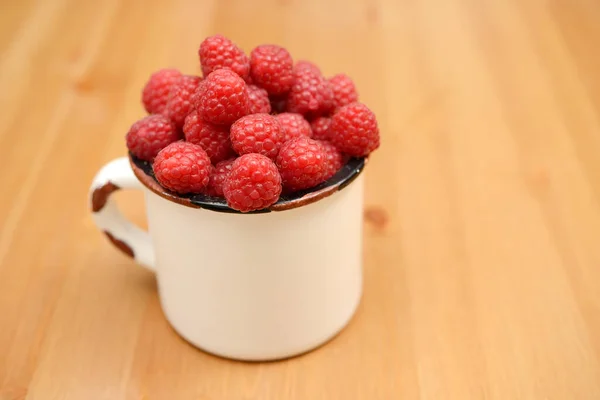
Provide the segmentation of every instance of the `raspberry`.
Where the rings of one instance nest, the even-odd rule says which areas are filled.
[[[196,90],[191,96],[190,98],[190,102],[192,105],[193,109],[192,111],[198,110],[198,109],[200,105],[200,94],[203,93],[203,86],[206,81],[206,79],[201,79],[198,83]]]
[[[333,98],[334,108],[339,108],[346,105],[358,101],[358,94],[356,90],[355,86],[351,78],[344,74],[338,74],[328,80],[332,88],[333,92]]]
[[[338,148],[329,141],[319,140],[318,143],[322,146],[325,151],[326,155],[326,159],[327,171],[324,179],[326,180],[330,178],[340,169],[341,169],[344,163],[344,159],[343,154],[337,149]]]
[[[172,86],[166,108],[166,114],[176,125],[180,129],[183,125],[186,117],[194,108],[192,97],[195,93],[202,78],[199,77],[184,75]]]
[[[249,59],[243,51],[229,39],[221,35],[215,35],[206,38],[201,44],[199,50],[199,56],[203,73],[205,77],[217,70],[223,68],[227,68],[233,71],[243,79],[247,79],[249,75],[250,65]]]
[[[151,161],[155,158],[159,151],[171,143],[180,139],[175,126],[166,116],[159,114],[152,114],[134,123],[130,128],[126,136],[126,144],[131,153],[142,160]]]
[[[277,159],[277,163],[282,179],[284,188],[289,192],[310,188],[315,186],[324,181],[328,170],[327,155],[325,149],[315,140],[305,137],[301,137],[285,143],[281,149]]]
[[[246,212],[263,209],[273,204],[278,200],[282,190],[281,181],[281,177],[274,162],[267,157],[259,154],[245,154],[235,160],[227,177],[223,185],[223,192],[229,206],[234,209],[242,212]]]
[[[212,168],[209,157],[204,150],[200,146],[186,142],[176,142],[169,145],[159,152],[154,161],[153,166],[155,177],[162,186],[174,192],[183,194],[190,193],[201,193],[207,185],[209,181],[209,176]]]
[[[254,85],[247,85],[248,94],[249,100],[249,114],[260,113],[267,113],[267,114],[271,112],[271,105],[269,99],[268,94],[266,90]]]
[[[379,131],[376,118],[372,111],[362,103],[352,103],[341,108],[333,115],[331,127],[331,141],[341,151],[349,155],[359,157],[365,156],[379,147],[380,143]]]
[[[230,131],[230,135],[233,148],[238,154],[256,153],[264,155],[274,160],[285,140],[285,134],[276,118],[267,114],[252,114],[241,118],[232,125]]]
[[[330,140],[330,130],[332,119],[328,117],[318,117],[311,122],[311,128],[313,132],[313,138],[316,140]]]
[[[201,119],[195,110],[185,118],[183,129],[186,141],[201,146],[206,152],[214,165],[221,161],[234,156],[234,154],[229,137],[229,130],[227,126],[212,124]]]
[[[279,122],[285,134],[285,141],[293,139],[304,136],[309,138],[313,136],[313,134],[309,123],[304,118],[301,114],[291,113],[282,113],[275,116]]]
[[[230,172],[235,159],[231,159],[225,160],[218,163],[216,165],[212,170],[210,176],[208,185],[204,191],[204,193],[210,196],[219,197],[224,197],[223,190],[223,184]]]
[[[321,74],[321,71],[317,65],[309,61],[303,60],[299,60],[296,64],[294,68],[297,70],[304,69],[308,69],[313,71],[316,73]]]
[[[311,66],[306,63],[294,68],[294,76],[295,80],[288,95],[287,104],[287,111],[303,114],[311,113],[316,115],[328,112],[333,106],[333,93],[332,88],[316,67]]]
[[[198,87],[198,92],[195,99],[197,110],[204,120],[216,124],[229,125],[244,115],[248,114],[249,108],[249,100],[245,82],[236,74],[230,70],[226,69],[220,69],[211,73]]]
[[[265,89],[270,94],[276,95],[285,93],[289,91],[294,81],[293,70],[293,61],[291,56],[287,50],[281,47],[274,45],[262,45],[257,47],[251,52],[250,59],[250,72],[253,82]]]
[[[160,114],[165,110],[171,87],[182,75],[177,69],[162,69],[152,74],[143,89],[142,96],[142,102],[147,112],[151,114]]]

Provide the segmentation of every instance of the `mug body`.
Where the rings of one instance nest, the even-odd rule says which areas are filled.
[[[349,322],[359,303],[362,289],[362,228],[363,178],[362,174],[345,188],[319,201],[289,210],[243,215],[182,206],[145,189],[148,223],[155,253],[155,266],[161,304],[166,317],[175,330],[190,343],[208,352],[225,357],[246,360],[270,360],[283,358],[309,351],[332,338]]]

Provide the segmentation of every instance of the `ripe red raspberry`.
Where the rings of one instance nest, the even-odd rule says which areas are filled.
[[[194,76],[184,75],[172,86],[166,108],[166,114],[176,125],[180,129],[183,125],[186,117],[194,108],[192,97],[195,93],[202,78]]]
[[[212,163],[216,164],[221,161],[234,156],[235,154],[231,146],[229,135],[229,130],[227,126],[212,124],[201,119],[195,110],[186,117],[183,129],[186,141],[199,145],[205,150]]]
[[[277,165],[281,175],[284,188],[289,192],[310,188],[315,186],[324,181],[328,171],[327,156],[324,148],[315,140],[305,137],[301,137],[287,142],[283,145],[277,158]]]
[[[143,89],[142,94],[142,102],[147,112],[151,114],[160,114],[165,110],[171,87],[182,75],[177,69],[162,69],[152,74]]]
[[[154,173],[156,178],[161,185],[167,189],[180,194],[195,193],[201,193],[207,185],[209,181],[209,176],[212,168],[209,157],[204,150],[199,146],[191,143],[179,141],[169,145],[159,152],[154,161],[153,166]]]
[[[223,184],[230,172],[235,159],[230,159],[218,162],[212,170],[210,176],[208,186],[205,188],[204,193],[210,196],[219,197],[224,197],[223,190]]]
[[[289,91],[294,81],[293,72],[293,61],[291,56],[287,50],[281,47],[274,45],[262,45],[257,47],[251,52],[250,59],[250,71],[253,82],[265,89],[270,94],[276,95],[285,93]]]
[[[298,70],[303,69],[308,69],[313,71],[316,73],[321,74],[321,71],[319,67],[315,64],[309,61],[303,60],[299,60],[296,64],[294,68]]]
[[[131,153],[142,160],[151,161],[155,158],[159,151],[171,143],[179,140],[179,136],[175,126],[168,118],[160,114],[152,114],[134,123],[130,128],[126,136],[126,144]]]
[[[326,180],[330,178],[340,169],[341,169],[344,163],[344,156],[335,145],[328,141],[321,140],[317,142],[322,146],[325,151],[326,155],[326,159],[327,171],[324,179]]]
[[[229,125],[244,115],[248,114],[249,108],[249,103],[248,94],[245,82],[236,74],[230,70],[226,69],[220,69],[211,73],[198,87],[198,92],[195,98],[197,110],[203,119],[214,124]]]
[[[338,74],[328,80],[332,88],[333,92],[333,98],[334,108],[339,108],[346,105],[358,101],[358,94],[355,86],[351,78],[344,74]]]
[[[318,70],[314,67],[304,64],[294,67],[294,83],[291,88],[287,100],[287,111],[303,114],[312,114],[316,115],[325,113],[331,110],[333,106],[333,92],[331,86]]]
[[[205,78],[214,71],[223,68],[229,68],[243,79],[247,79],[249,75],[250,65],[249,59],[243,51],[229,39],[221,35],[215,35],[206,38],[201,44],[199,50],[199,56],[203,73]]]
[[[357,157],[365,156],[379,147],[380,143],[379,131],[375,115],[368,107],[361,103],[352,103],[341,108],[333,115],[331,127],[331,140],[333,144],[346,154]]]
[[[238,154],[256,153],[264,155],[274,160],[285,140],[285,135],[279,123],[274,116],[266,114],[252,114],[241,118],[232,125],[230,131],[230,136],[233,148]]]
[[[267,157],[259,154],[245,154],[235,160],[227,177],[223,185],[223,192],[229,206],[234,209],[242,212],[246,212],[263,209],[273,204],[278,200],[282,190],[281,181],[281,177],[274,162]]]
[[[310,125],[306,119],[300,114],[294,113],[282,113],[275,116],[279,122],[285,134],[285,141],[289,141],[289,140],[304,136],[310,138],[313,134]]]
[[[247,85],[248,94],[249,100],[249,114],[262,113],[267,113],[267,114],[271,112],[271,105],[269,99],[268,94],[266,90],[254,85]]]
[[[311,128],[313,132],[313,138],[316,140],[330,140],[330,130],[332,119],[329,117],[318,117],[311,122]]]

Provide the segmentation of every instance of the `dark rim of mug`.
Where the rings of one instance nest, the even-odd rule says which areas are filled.
[[[343,189],[359,176],[367,163],[368,158],[351,158],[333,177],[313,188],[288,195],[282,194],[279,200],[268,208],[243,214],[253,214],[288,210],[304,206],[315,202]],[[229,207],[224,199],[201,194],[180,195],[166,190],[159,184],[154,175],[151,163],[140,159],[129,153],[129,160],[134,173],[140,182],[151,191],[166,199],[182,205],[194,208],[201,208],[213,211],[231,213],[242,213]]]

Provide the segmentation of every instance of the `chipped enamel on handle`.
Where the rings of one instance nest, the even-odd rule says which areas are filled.
[[[142,265],[154,271],[155,260],[153,246],[149,234],[126,219],[119,210],[114,200],[110,196],[116,191],[122,189],[143,189],[143,185],[136,178],[131,168],[127,156],[113,160],[101,168],[95,177],[89,191],[91,209],[94,221],[98,228],[103,231],[111,242],[122,251],[133,258]]]

